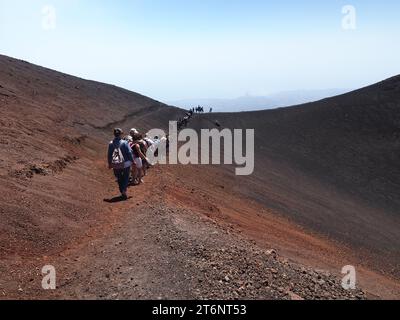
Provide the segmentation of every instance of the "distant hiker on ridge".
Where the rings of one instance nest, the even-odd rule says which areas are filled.
[[[132,150],[128,143],[121,138],[123,133],[122,129],[116,128],[114,131],[114,140],[110,142],[108,150],[108,161],[109,169],[113,169],[118,183],[121,194],[122,199],[127,201],[127,191],[129,183],[130,174],[132,165],[134,160]]]

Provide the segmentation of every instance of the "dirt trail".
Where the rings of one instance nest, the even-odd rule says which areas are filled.
[[[198,168],[189,168],[183,171],[179,167],[161,166],[151,169],[144,185],[130,189],[130,201],[111,204],[104,203],[106,216],[102,224],[90,230],[86,236],[68,244],[66,248],[56,254],[33,259],[11,258],[1,263],[3,276],[0,285],[3,298],[110,299],[206,299],[210,298],[227,299],[245,298],[250,299],[361,299],[366,296],[360,291],[344,291],[340,286],[340,276],[326,271],[316,271],[295,262],[269,248],[267,241],[256,241],[247,230],[235,225],[235,218],[226,214],[230,210],[226,205],[233,197],[218,202],[214,197],[218,195],[212,185],[207,190],[187,181],[199,175]],[[41,289],[41,268],[48,264],[55,266],[57,273],[57,290],[49,292]],[[289,236],[288,243],[293,235],[285,224]],[[236,210],[244,210],[243,205]],[[113,179],[108,175],[110,183]],[[252,208],[250,202],[248,210]]]

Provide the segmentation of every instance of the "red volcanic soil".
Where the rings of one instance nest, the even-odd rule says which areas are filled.
[[[70,76],[0,55],[0,201],[0,299],[39,299],[158,299],[246,298],[251,299],[337,299],[400,298],[400,287],[396,268],[399,257],[398,182],[397,115],[388,112],[398,110],[398,78],[354,93],[355,108],[351,107],[351,96],[343,96],[309,105],[273,111],[239,114],[217,114],[196,116],[190,125],[196,129],[212,127],[217,119],[224,127],[256,128],[256,170],[254,175],[240,178],[233,175],[231,166],[158,166],[150,170],[144,185],[130,189],[130,198],[127,202],[108,203],[103,201],[117,195],[117,188],[111,172],[106,169],[105,154],[112,127],[147,129],[168,127],[168,121],[181,117],[182,111],[127,90]],[[354,264],[358,277],[358,290],[348,291],[341,288],[341,267]],[[57,270],[57,290],[43,291],[41,267],[52,264]]]

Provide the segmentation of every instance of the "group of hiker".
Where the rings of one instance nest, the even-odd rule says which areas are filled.
[[[203,107],[199,105],[198,107],[194,107],[189,110],[184,117],[178,119],[177,122],[178,126],[178,130],[180,130],[187,127],[189,122],[193,116],[194,114],[199,113],[199,114],[204,113],[204,107]],[[212,113],[213,112],[213,108],[210,108],[210,111],[208,112]]]
[[[190,111],[193,113],[203,113],[205,112],[204,107],[203,107],[199,105],[199,106],[191,108]],[[213,108],[210,108],[209,111],[211,113],[213,112]]]
[[[157,136],[152,139],[142,134],[135,128],[131,129],[129,135],[123,138],[124,131],[119,128],[114,128],[114,139],[110,143],[108,149],[108,161],[109,169],[113,169],[114,174],[117,179],[122,200],[128,199],[127,192],[129,185],[138,185],[142,183],[147,170],[152,166],[147,156],[149,148],[156,150],[161,141]]]
[[[165,144],[167,152],[169,148],[169,136],[160,138],[156,136],[153,140],[145,134],[140,133],[137,129],[133,128],[130,130],[129,135],[124,137],[123,129],[118,128],[114,128],[114,139],[109,143],[108,152],[108,161],[109,169],[113,169],[115,176],[117,180],[122,200],[128,200],[127,192],[129,185],[139,185],[144,182],[143,178],[146,174],[146,172],[152,165],[147,156],[149,149],[157,157],[158,149],[161,143]],[[178,131],[186,128],[195,113],[204,113],[204,108],[200,106],[189,110],[185,115],[177,120]],[[210,112],[213,112],[211,107]],[[218,127],[220,127],[218,122]]]
[[[177,126],[179,131],[180,130],[187,127],[189,122],[193,116],[194,114],[194,113],[193,109],[190,109],[185,115],[183,118],[179,118],[177,121]]]

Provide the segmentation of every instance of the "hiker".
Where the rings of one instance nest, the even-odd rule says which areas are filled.
[[[130,134],[127,138],[129,139],[127,140],[132,140],[135,135],[139,134],[139,131],[137,129],[133,128],[130,130]]]
[[[184,120],[183,118],[179,118],[177,122],[177,128],[179,132],[183,127],[184,125]]]
[[[147,168],[148,170],[151,166],[147,158],[147,153],[149,146],[142,134],[137,135],[139,139],[138,143],[141,151],[144,156],[142,159],[143,168],[142,166],[143,173],[143,176],[146,176],[147,172]]]
[[[128,187],[131,168],[134,160],[132,150],[128,143],[122,139],[123,131],[119,127],[114,130],[114,140],[110,142],[108,149],[108,161],[109,169],[113,169],[115,177],[117,178],[117,180],[122,199],[127,201],[127,191]]]
[[[146,143],[148,148],[149,148],[154,145],[155,141],[152,140],[148,135],[147,133],[143,139]]]
[[[158,136],[155,136],[153,140],[154,143],[152,147],[152,151],[155,157],[158,157],[159,153],[159,146],[161,142],[161,141]]]
[[[149,162],[146,157],[143,153],[141,149],[140,142],[141,138],[140,134],[135,134],[132,138],[131,149],[132,147],[134,165],[132,168],[132,174],[133,180],[135,185],[138,185],[144,182],[143,179],[143,159],[145,159],[149,164]]]
[[[168,153],[169,153],[170,142],[169,135],[165,135],[167,136],[162,138],[162,143],[165,143],[166,147],[167,154]]]
[[[186,116],[183,118],[182,125],[186,128],[188,126],[189,118],[190,117]]]

